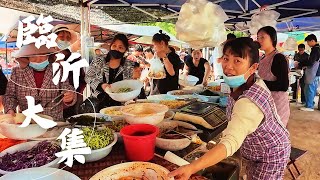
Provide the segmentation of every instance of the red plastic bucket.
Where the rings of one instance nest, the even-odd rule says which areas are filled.
[[[130,125],[126,126],[120,130],[120,133],[123,138],[126,154],[128,160],[135,161],[147,161],[151,160],[154,156],[155,144],[157,134],[158,135],[159,131],[158,127],[152,125],[146,124],[132,124],[134,125]]]

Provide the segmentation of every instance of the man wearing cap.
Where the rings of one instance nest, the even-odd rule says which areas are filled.
[[[59,121],[63,120],[63,106],[70,106],[74,105],[77,99],[73,86],[70,85],[68,80],[64,82],[60,82],[56,85],[52,82],[53,76],[53,70],[51,62],[55,60],[55,55],[54,54],[58,52],[53,48],[49,49],[42,45],[38,50],[33,43],[22,46],[15,56],[21,67],[16,67],[12,69],[11,79],[8,83],[5,96],[4,97],[4,107],[5,113],[15,116],[17,107],[19,107],[19,113],[29,108],[26,96],[32,96],[35,100],[35,105],[40,104],[44,110],[41,114],[44,114],[52,117],[55,121]],[[60,95],[62,95],[62,102],[57,104],[50,102]]]

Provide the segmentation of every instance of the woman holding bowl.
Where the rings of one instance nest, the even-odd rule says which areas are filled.
[[[134,63],[126,59],[123,55],[128,51],[129,43],[127,37],[123,34],[117,34],[113,39],[110,45],[110,50],[106,56],[97,56],[92,62],[86,74],[85,79],[86,83],[90,85],[91,91],[93,97],[99,99],[99,100],[104,99],[99,105],[96,110],[97,111],[105,107],[116,106],[121,105],[121,102],[118,102],[112,99],[103,91],[113,83],[124,80],[132,79],[136,79],[140,77],[140,74],[134,70]]]

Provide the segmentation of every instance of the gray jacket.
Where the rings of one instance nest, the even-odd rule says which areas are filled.
[[[109,71],[110,67],[109,66],[109,62],[106,62],[105,57],[106,56],[97,56],[91,63],[87,72],[86,73],[85,79],[86,83],[90,85],[91,92],[93,97],[97,97],[101,92],[97,90],[99,84],[104,83],[109,83]],[[118,73],[122,73],[123,74],[123,78],[124,80],[128,79],[132,79],[133,71],[133,62],[126,60],[124,64],[120,65]],[[104,78],[102,77],[105,77],[106,82],[104,82]]]

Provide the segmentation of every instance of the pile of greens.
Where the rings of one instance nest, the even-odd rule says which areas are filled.
[[[130,92],[133,90],[130,88],[127,87],[123,88],[119,88],[117,92],[118,93],[123,93]]]
[[[92,127],[84,127],[86,128],[82,128],[85,143],[92,149],[90,150],[95,150],[103,148],[107,146],[113,142],[114,138],[113,132],[110,128],[96,129],[93,130]]]

